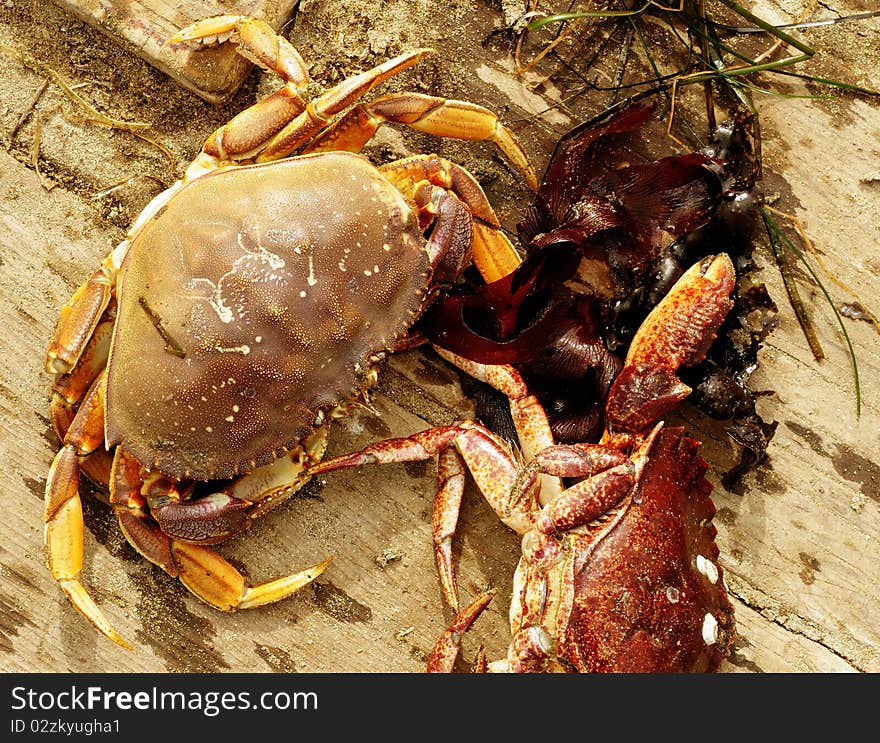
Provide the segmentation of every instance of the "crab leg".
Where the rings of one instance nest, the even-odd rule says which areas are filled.
[[[111,482],[111,499],[124,535],[137,552],[172,576],[177,578],[196,596],[207,604],[224,611],[256,607],[275,602],[288,597],[318,577],[330,563],[329,559],[300,572],[272,581],[250,587],[242,574],[214,550],[205,546],[170,537],[160,529],[150,516],[141,493],[143,486],[139,462],[121,447],[117,447]],[[214,513],[223,521],[227,515],[220,504]],[[224,494],[217,494],[226,502],[233,500]]]
[[[363,73],[350,77],[322,94],[309,103],[305,111],[299,115],[270,140],[257,158],[261,162],[285,157],[299,147],[316,134],[327,127],[332,117],[352,104],[378,84],[417,63],[432,50],[429,49],[417,49],[398,56]]]
[[[307,68],[297,49],[262,20],[231,15],[204,19],[181,30],[168,39],[168,45],[192,48],[216,46],[227,41],[236,45],[238,53],[266,70],[278,74],[285,84],[282,88],[268,95],[240,113],[212,134],[202,147],[204,152],[221,160],[242,160],[256,151],[287,124],[304,111],[307,105],[309,78]]]
[[[515,428],[525,461],[530,462],[537,453],[555,444],[545,411],[535,396],[530,393],[522,377],[511,365],[487,365],[472,361],[436,346],[435,351],[444,359],[477,380],[484,382],[501,392],[508,398]],[[541,504],[547,503],[562,491],[562,484],[558,477],[541,475]]]
[[[462,635],[466,632],[485,609],[498,590],[491,590],[480,594],[460,613],[456,617],[452,624],[446,629],[437,641],[429,658],[427,669],[427,673],[451,673],[460,649]]]
[[[458,593],[452,554],[452,539],[456,530],[465,483],[466,462],[454,448],[446,448],[439,453],[437,478],[438,486],[432,510],[432,533],[436,562],[442,590],[447,602],[454,610],[458,611]]]
[[[433,507],[432,528],[437,564],[444,596],[450,605],[457,609],[457,593],[451,550],[451,541],[456,528],[464,484],[464,469],[469,470],[486,500],[504,523],[520,535],[530,530],[534,505],[520,496],[514,504],[510,498],[515,491],[521,494],[540,477],[539,497],[541,506],[550,502],[563,491],[560,477],[548,474],[535,475],[528,487],[516,491],[518,465],[505,443],[483,426],[469,420],[455,425],[426,430],[407,438],[391,439],[377,443],[360,451],[325,461],[309,471],[311,475],[369,463],[420,461],[438,454],[438,491]],[[518,372],[510,366],[478,364],[438,348],[441,356],[475,378],[491,385],[509,398],[511,410],[524,458],[528,462],[539,452],[554,444],[546,415],[535,397],[531,395]]]
[[[68,431],[76,415],[76,406],[106,366],[113,326],[112,319],[100,322],[73,369],[57,378],[53,388],[53,394],[49,408],[50,421],[60,441],[64,441]],[[109,482],[112,457],[104,447],[98,446],[88,455],[79,457],[79,469],[96,484],[106,486]]]
[[[404,92],[381,97],[371,102],[355,106],[309,145],[308,151],[345,150],[358,153],[374,135],[380,126],[389,122],[404,124],[415,130],[435,136],[465,140],[492,141],[510,161],[532,190],[537,190],[537,179],[522,146],[512,131],[502,124],[493,112],[481,106],[465,101],[453,100],[416,93]]]
[[[82,284],[63,307],[48,347],[45,368],[48,373],[67,373],[75,366],[96,329],[110,301],[115,280],[106,266],[102,265]]]
[[[472,260],[486,282],[491,282],[506,275],[515,269],[521,262],[519,255],[504,233],[500,229],[500,222],[477,180],[464,168],[435,155],[419,155],[391,162],[378,169],[401,190],[420,206],[420,228],[425,229],[434,214],[422,204],[418,204],[417,195],[425,182],[454,193],[467,207],[473,217],[472,224]]]
[[[381,464],[424,461],[454,446],[488,503],[508,527],[516,531],[529,528],[523,510],[508,511],[508,498],[517,470],[517,463],[508,445],[484,426],[474,421],[462,421],[455,424],[426,429],[407,437],[386,439],[356,451],[323,461],[311,468],[307,474],[311,476],[368,464]],[[443,459],[440,488],[449,490],[448,497],[442,498],[451,508],[455,507],[457,486],[456,482],[460,469],[449,459]]]
[[[110,474],[113,456],[103,446],[99,446],[88,454],[78,457],[79,470],[89,478],[95,485],[106,487],[110,480]],[[76,415],[76,409],[55,392],[50,402],[49,413],[50,420],[55,431],[61,441],[65,441],[66,436]],[[100,489],[95,492],[95,496],[100,500],[108,502]]]
[[[556,445],[548,447],[540,452],[520,470],[512,487],[510,497],[510,505],[514,506],[531,491],[540,473],[561,477],[577,478],[592,477],[599,473],[624,464],[629,461],[627,457],[614,448],[599,444],[575,444],[571,445]]]
[[[44,516],[45,526],[45,541],[50,572],[75,607],[104,635],[121,646],[131,648],[114,629],[82,585],[80,575],[83,565],[84,524],[79,489],[79,457],[91,453],[103,440],[103,390],[104,374],[93,383],[64,437],[63,446],[54,458],[46,483]]]
[[[388,439],[374,444],[361,450],[324,461],[309,470],[308,475],[314,475],[362,465],[423,461],[439,454],[438,489],[433,508],[432,527],[437,565],[445,598],[451,606],[458,608],[457,596],[451,551],[451,540],[455,531],[464,484],[464,468],[469,471],[483,496],[506,526],[521,534],[531,529],[529,511],[533,506],[528,502],[515,509],[509,508],[509,496],[517,471],[517,463],[508,446],[484,426],[472,421],[463,421],[457,424],[424,430],[409,437]]]
[[[76,366],[66,373],[58,376],[53,386],[53,391],[71,405],[75,405],[82,397],[106,365],[109,354],[110,344],[113,332],[114,321],[105,319],[98,322],[77,361]]]
[[[229,41],[236,44],[238,53],[269,71],[277,73],[286,83],[283,88],[267,96],[239,114],[206,141],[202,152],[221,161],[237,161],[255,158],[259,161],[279,159],[289,154],[326,126],[332,116],[346,108],[376,85],[419,61],[430,50],[420,49],[406,53],[372,69],[348,79],[311,101],[307,101],[308,75],[306,66],[295,47],[263,21],[243,16],[226,15],[202,20],[179,31],[168,40],[169,45],[186,47],[213,46]]]
[[[263,69],[278,74],[289,86],[291,95],[296,95],[304,108],[309,80],[307,67],[296,49],[284,38],[278,34],[264,21],[246,16],[222,15],[200,20],[178,31],[166,43],[172,46],[182,46],[193,48],[217,46],[228,41],[236,45],[239,54],[258,65]]]

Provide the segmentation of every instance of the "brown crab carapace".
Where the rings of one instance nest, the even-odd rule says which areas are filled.
[[[509,272],[520,261],[479,184],[465,169],[435,155],[418,155],[377,167],[357,153],[383,122],[397,122],[436,136],[495,142],[533,190],[536,178],[516,137],[490,111],[474,104],[413,93],[396,93],[364,104],[357,101],[375,85],[418,62],[428,50],[409,52],[345,81],[308,101],[308,73],[297,51],[263,22],[233,15],[198,22],[173,36],[169,44],[195,46],[232,42],[241,54],[280,76],[284,85],[212,133],[182,179],[148,204],[124,239],[64,306],[47,354],[46,370],[57,375],[50,415],[63,445],[50,468],[45,497],[45,536],[51,572],[76,607],[107,637],[126,645],[82,586],[83,522],[78,486],[80,472],[105,485],[123,533],[140,554],[183,582],[198,597],[223,611],[257,606],[282,599],[318,577],[330,561],[255,587],[209,546],[246,529],[250,522],[287,498],[308,479],[307,469],[322,457],[331,420],[366,398],[379,362],[396,348],[440,287],[453,282],[472,260],[489,282]]]
[[[446,599],[457,611],[458,603],[450,547],[467,469],[498,516],[522,537],[522,557],[516,570],[510,618],[513,637],[507,658],[484,666],[491,671],[704,671],[717,669],[734,639],[733,609],[724,588],[712,520],[715,511],[697,441],[658,421],[691,392],[675,375],[678,368],[700,362],[730,307],[736,272],[728,256],[709,256],[688,270],[645,320],[632,345],[624,367],[611,388],[606,406],[606,431],[600,443],[554,445],[543,412],[513,368],[457,361],[464,370],[503,389],[517,386],[515,414],[524,413],[518,427],[522,449],[522,462],[500,438],[479,423],[467,421],[376,444],[360,452],[321,462],[311,472],[323,472],[369,462],[406,461],[440,455],[433,525],[438,567]],[[492,599],[492,591],[477,596],[439,639],[429,660],[429,671],[451,671],[464,633]]]

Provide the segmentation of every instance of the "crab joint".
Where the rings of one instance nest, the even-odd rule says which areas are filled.
[[[523,556],[530,565],[538,570],[546,570],[562,558],[565,550],[562,542],[532,529],[523,536],[521,546]]]
[[[631,489],[635,483],[636,468],[632,460],[575,484],[546,506],[536,518],[535,526],[537,530],[545,534],[554,534],[587,523],[607,511],[623,498]]]
[[[213,544],[245,530],[251,525],[246,510],[252,505],[250,501],[231,497],[223,493],[215,493],[189,501],[180,502],[168,499],[164,504],[151,508],[151,512],[163,532],[171,537],[189,542],[203,544]]]
[[[513,650],[518,661],[540,660],[555,655],[556,644],[553,638],[540,626],[534,625],[522,630],[515,635],[513,642]]]

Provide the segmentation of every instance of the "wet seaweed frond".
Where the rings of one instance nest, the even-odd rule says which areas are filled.
[[[801,299],[788,258],[780,239],[780,231],[778,226],[773,222],[766,207],[761,209],[761,214],[771,249],[788,295],[790,304],[816,361],[820,361],[825,358],[825,354],[821,346],[812,323]]]
[[[585,73],[579,74],[586,84],[577,93],[611,88],[609,102],[614,102],[619,91],[644,86],[657,86],[668,102],[666,136],[685,152],[693,148],[675,135],[674,126],[686,131],[686,138],[703,144],[693,121],[678,112],[677,102],[683,87],[699,84],[703,87],[705,104],[702,122],[710,133],[715,127],[715,109],[725,93],[754,116],[753,127],[754,151],[758,178],[762,170],[762,141],[759,120],[752,96],[760,95],[794,98],[832,98],[843,93],[878,98],[880,92],[854,83],[810,74],[799,68],[817,54],[813,46],[801,35],[803,31],[820,26],[864,20],[880,16],[880,10],[840,17],[811,20],[819,3],[813,3],[800,18],[791,23],[775,24],[767,21],[736,0],[717,0],[715,16],[720,4],[729,16],[721,19],[708,16],[706,0],[682,0],[677,5],[646,0],[628,7],[610,0],[604,6],[592,1],[583,7],[537,17],[527,24],[522,34],[556,25],[556,37],[528,66],[550,54],[560,62],[559,42],[570,35],[573,24],[586,23],[595,29],[605,29],[605,40],[612,38],[622,25],[628,26],[618,68],[604,74],[614,82],[609,87],[589,83]],[[793,310],[803,330],[808,345],[817,362],[825,356],[796,287],[790,266],[791,255],[806,265],[805,251],[819,258],[804,230],[793,222],[797,235],[793,240],[772,217],[773,208],[763,204],[760,215]],[[655,58],[657,52],[645,36],[649,20],[654,27],[662,26],[681,47],[677,62],[667,54],[662,65]],[[633,43],[654,76],[636,83],[626,79],[623,69]],[[771,81],[776,74],[826,88],[828,92],[808,94],[776,90]],[[853,366],[857,413],[861,410],[857,363],[852,346],[844,328],[844,335]],[[757,49],[738,41],[750,35],[763,35],[771,44]],[[850,288],[844,287],[820,260],[815,261],[830,279],[866,307]],[[821,291],[843,329],[841,317],[829,293],[817,278]],[[866,308],[865,317],[880,330],[876,317]],[[793,249],[795,240],[804,246],[805,250]],[[590,60],[587,69],[591,68],[595,60]],[[670,65],[678,69],[668,73]],[[814,273],[811,263],[807,271]],[[534,15],[538,4],[532,5]]]

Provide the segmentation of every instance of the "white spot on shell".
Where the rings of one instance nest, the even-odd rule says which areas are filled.
[[[240,409],[240,407],[236,404],[232,406],[232,409],[233,413],[238,413]]]
[[[249,346],[245,344],[240,346],[228,348],[223,347],[219,346],[215,347],[215,350],[221,353],[239,353],[245,356],[249,354],[251,350]]]
[[[307,296],[307,292],[305,290],[301,290],[303,291],[300,291],[299,295],[301,298],[305,298]]]
[[[226,421],[231,423],[234,422],[234,416],[230,415],[225,418]]]
[[[673,586],[669,586],[666,590],[666,596],[669,602],[673,604],[678,603],[680,597],[680,593],[679,589]]]
[[[702,555],[698,555],[696,559],[696,565],[699,572],[705,576],[713,585],[717,583],[719,576],[718,568],[713,562]]]
[[[211,433],[213,430],[211,426],[206,426],[205,429],[206,432]]]
[[[314,264],[313,257],[310,255],[308,258],[309,271],[309,275],[307,279],[309,286],[314,286],[317,282],[314,272]]]
[[[707,613],[704,617],[702,628],[702,637],[706,645],[712,645],[717,641],[718,633],[718,624],[716,619],[711,613]]]

